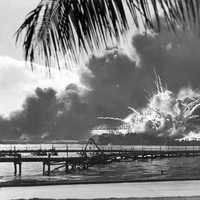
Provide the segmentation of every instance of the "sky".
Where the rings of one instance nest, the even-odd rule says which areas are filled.
[[[26,96],[31,94],[36,87],[52,87],[59,91],[66,87],[67,84],[73,82],[78,83],[78,76],[74,72],[65,70],[61,72],[57,70],[53,70],[53,72],[50,78],[45,68],[39,66],[33,71],[31,71],[30,67],[26,66],[23,60],[23,55],[22,46],[20,43],[16,45],[15,40],[15,33],[17,29],[23,21],[27,13],[36,7],[40,0],[1,0],[0,3],[1,12],[0,13],[0,22],[1,26],[0,33],[0,115],[8,116],[11,112],[20,109]]]

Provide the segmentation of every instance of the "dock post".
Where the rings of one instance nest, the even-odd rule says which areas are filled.
[[[19,171],[19,176],[21,176],[22,169],[22,165],[21,154],[18,155],[18,159]]]
[[[14,174],[16,177],[17,173],[17,165],[15,161],[14,162]]]
[[[21,176],[21,173],[22,169],[21,171],[22,167],[22,163],[20,161],[19,164],[19,176]]]
[[[48,176],[50,176],[50,156],[51,154],[49,152],[48,157],[48,164],[47,162],[48,168]]]
[[[66,160],[65,165],[65,171],[67,174],[68,170],[68,162]]]
[[[44,161],[43,163],[43,175],[45,175],[45,165],[46,165]]]
[[[48,162],[48,176],[50,176],[50,162]]]

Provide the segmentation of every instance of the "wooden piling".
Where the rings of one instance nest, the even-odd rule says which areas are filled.
[[[69,165],[68,167],[68,162],[66,160],[65,165],[65,171],[67,174],[69,167],[68,169]]]
[[[22,172],[22,163],[21,162],[17,165],[19,165],[19,176],[21,176]]]
[[[48,162],[48,170],[47,175],[50,176],[50,162]]]
[[[50,169],[51,171],[50,162],[50,158],[51,154],[49,152],[48,157],[48,163],[47,161],[48,170],[47,175],[50,176]]]
[[[43,163],[43,175],[45,175],[45,165],[46,165],[44,161]]]
[[[21,176],[22,170],[22,165],[21,154],[18,155],[18,159],[19,171],[19,176]]]
[[[17,165],[15,161],[14,163],[14,174],[16,177],[17,173]]]

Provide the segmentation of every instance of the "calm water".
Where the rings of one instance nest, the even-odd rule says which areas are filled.
[[[0,163],[0,181],[2,182],[10,180],[18,179],[49,180],[89,180],[94,181],[109,180],[115,181],[120,180],[131,180],[154,179],[167,179],[186,178],[184,179],[199,178],[200,180],[200,157],[182,157],[178,158],[170,158],[158,159],[150,160],[150,159],[127,162],[114,163],[107,165],[101,165],[93,167],[83,171],[79,171],[77,170],[68,174],[64,173],[63,169],[55,173],[49,177],[45,176],[42,176],[42,163],[22,163],[22,177],[15,177],[13,174],[13,163]],[[32,148],[30,149],[47,148],[51,148],[52,146],[48,144],[38,145],[34,145],[15,145],[17,149]],[[14,145],[0,145],[0,149],[7,149],[14,148]],[[78,144],[73,144],[68,146],[68,148],[82,148],[84,147]],[[53,147],[58,148],[66,148],[67,145],[57,144]],[[124,148],[119,146],[111,146],[109,147],[103,147],[106,148]],[[141,148],[137,146],[126,146],[126,148]],[[147,147],[143,146],[142,148],[160,148],[151,146],[152,147]],[[167,147],[161,147],[162,149]],[[192,146],[187,148],[193,148]],[[178,149],[179,147],[175,147]]]

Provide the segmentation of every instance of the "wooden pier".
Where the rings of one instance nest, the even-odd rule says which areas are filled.
[[[102,164],[106,164],[114,162],[128,161],[132,161],[142,159],[168,158],[172,157],[191,156],[200,156],[200,146],[186,147],[175,147],[171,146],[163,148],[164,147],[145,148],[141,147],[140,149],[130,148],[124,149],[126,148],[100,148],[94,141],[90,139],[88,143],[84,149],[68,149],[70,148],[60,149],[51,148],[49,149],[33,149],[35,150],[27,149],[20,149],[4,150],[0,150],[0,162],[9,162],[14,164],[14,175],[18,175],[21,176],[22,172],[22,164],[25,162],[38,162],[42,163],[43,175],[49,175],[53,172],[63,167],[66,173],[68,173],[72,170],[78,169],[82,170],[94,165]],[[89,144],[93,144],[95,148],[89,148]],[[71,156],[72,153],[76,155]]]

